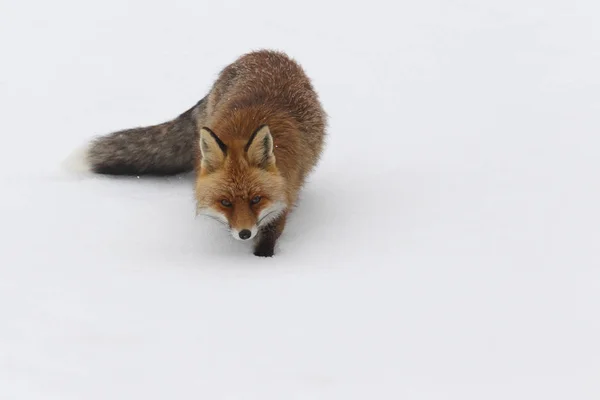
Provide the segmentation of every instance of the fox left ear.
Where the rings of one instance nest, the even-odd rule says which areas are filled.
[[[220,140],[216,134],[207,127],[203,127],[200,131],[200,148],[202,156],[201,168],[209,172],[219,169],[222,165],[225,159],[227,152],[227,146]]]
[[[251,163],[265,169],[275,163],[275,157],[273,151],[273,139],[268,126],[266,125],[262,125],[252,134],[245,148],[248,159]]]

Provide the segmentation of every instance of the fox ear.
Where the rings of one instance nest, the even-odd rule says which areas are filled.
[[[268,126],[266,125],[262,125],[252,134],[245,148],[248,159],[251,163],[265,169],[275,163],[275,157],[273,151],[273,139]]]
[[[202,156],[201,167],[209,172],[216,170],[223,164],[227,151],[227,147],[217,136],[217,135],[208,128],[204,127],[200,131],[200,139],[199,143]]]

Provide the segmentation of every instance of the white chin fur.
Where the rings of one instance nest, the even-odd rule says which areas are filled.
[[[87,143],[79,147],[74,150],[62,163],[62,167],[66,170],[73,173],[87,173],[91,172],[91,167],[87,159],[89,147],[89,143]]]

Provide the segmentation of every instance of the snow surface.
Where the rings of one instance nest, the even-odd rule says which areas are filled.
[[[0,399],[600,399],[600,160],[600,2],[561,0],[363,2],[195,1],[0,1],[0,222]],[[304,192],[274,259],[257,259],[246,245],[234,241],[217,223],[195,217],[191,176],[165,179],[107,178],[65,171],[62,160],[91,137],[118,129],[165,121],[188,108],[204,95],[221,68],[246,51],[260,48],[282,49],[301,62],[313,80],[331,117],[327,150]]]

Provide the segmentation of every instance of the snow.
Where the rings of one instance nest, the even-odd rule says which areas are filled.
[[[209,3],[187,0],[163,2],[105,0],[93,2],[31,0],[27,2],[2,1],[0,17],[0,185],[0,399],[456,399],[597,399],[600,395],[600,210],[598,149],[600,144],[600,3],[593,1],[517,1],[321,2],[230,1]],[[220,69],[244,52],[260,48],[282,49],[298,60],[312,77],[331,119],[327,150],[306,187],[273,259],[256,259],[246,244],[235,241],[216,222],[195,217],[191,176],[164,179],[100,177],[64,169],[64,160],[91,137],[123,128],[161,122],[187,109],[203,96]]]

